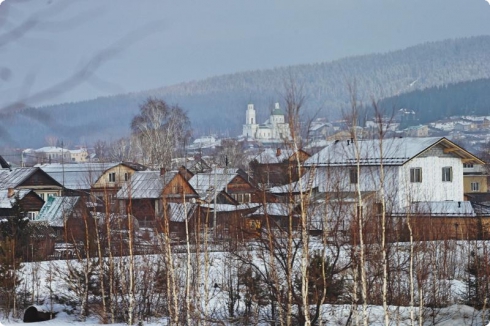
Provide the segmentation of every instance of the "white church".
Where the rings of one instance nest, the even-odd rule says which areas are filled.
[[[257,140],[266,143],[281,142],[286,139],[290,139],[290,131],[289,124],[285,120],[284,112],[280,108],[279,103],[275,103],[274,109],[273,109],[269,119],[262,124],[258,124],[256,120],[256,113],[253,104],[248,104],[246,112],[246,122],[243,126],[243,131],[242,136],[246,138]]]

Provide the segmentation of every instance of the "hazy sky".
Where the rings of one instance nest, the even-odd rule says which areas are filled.
[[[490,5],[484,0],[321,0],[293,1],[241,0],[170,1],[90,0],[6,0],[0,6],[0,108],[14,101],[25,100],[32,105],[89,99],[104,95],[149,89],[221,74],[304,63],[313,63],[333,60],[348,56],[393,50],[429,41],[480,35],[490,35]]]

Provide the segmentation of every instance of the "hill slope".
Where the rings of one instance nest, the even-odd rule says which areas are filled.
[[[230,74],[143,92],[100,98],[83,102],[63,104],[36,109],[36,114],[28,111],[0,123],[1,127],[9,133],[1,139],[7,142],[35,146],[43,145],[45,135],[55,135],[73,143],[90,142],[101,138],[110,140],[127,134],[131,118],[138,110],[138,106],[149,96],[159,97],[183,107],[188,113],[196,133],[224,132],[231,136],[240,134],[247,102],[255,103],[260,123],[266,118],[271,104],[276,101],[281,102],[286,81],[291,79],[302,86],[307,97],[304,114],[339,118],[342,110],[349,107],[349,97],[348,84],[355,84],[357,97],[367,103],[373,98],[379,99],[418,89],[490,77],[490,36],[475,37],[428,43],[393,52],[352,57],[336,61]]]
[[[426,123],[455,115],[490,115],[490,78],[482,79],[429,88],[414,91],[383,99],[379,102],[379,106],[388,110],[406,108],[415,111],[417,120],[413,123]]]

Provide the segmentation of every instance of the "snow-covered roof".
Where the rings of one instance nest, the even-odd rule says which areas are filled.
[[[14,191],[12,196],[9,196],[9,190],[7,189],[0,189],[0,208],[5,209],[10,209],[17,199],[21,199],[25,197],[31,190],[27,189],[17,190]]]
[[[332,127],[332,124],[327,122],[316,122],[314,121],[309,128],[310,131],[315,131],[323,127]]]
[[[246,216],[250,217],[257,216],[262,216],[266,215],[271,216],[288,216],[293,213],[293,208],[290,204],[284,203],[266,203],[260,207],[254,212]]]
[[[58,182],[68,189],[90,189],[91,187],[107,169],[116,166],[121,163],[85,163],[69,164],[54,163],[50,164],[36,165]]]
[[[305,161],[304,166],[352,166],[358,163],[361,165],[378,165],[382,163],[385,165],[402,165],[413,158],[432,147],[439,144],[447,148],[456,149],[451,153],[480,162],[480,160],[459,146],[442,137],[429,137],[425,138],[419,137],[409,137],[407,138],[390,138],[381,140],[358,140],[352,143],[352,140],[342,141],[334,141]]]
[[[472,121],[483,122],[485,120],[490,120],[490,116],[463,116],[460,118]]]
[[[30,168],[13,168],[12,170],[8,169],[0,169],[0,189],[16,188],[29,177],[37,171],[38,169],[34,167]]]
[[[57,227],[63,227],[65,220],[68,216],[72,214],[74,208],[80,197],[76,196],[70,197],[62,196],[64,197],[48,197],[48,198],[41,210],[37,216],[35,221],[44,221],[48,222],[50,226]]]
[[[394,215],[398,215],[399,214],[404,215],[408,214],[417,215],[442,216],[467,217],[471,217],[475,216],[475,213],[473,207],[469,201],[429,201],[427,202],[413,202],[410,206],[405,208],[403,212],[395,212]]]
[[[320,147],[324,147],[330,144],[331,142],[327,140],[323,139],[318,139],[320,140],[314,140],[308,143],[308,145],[304,147],[307,148]]]
[[[54,146],[46,146],[48,147],[43,147],[35,150],[33,151],[40,153],[59,153],[63,152],[66,153],[70,151],[68,149]]]
[[[212,136],[203,136],[199,138],[198,138],[193,141],[193,144],[203,144],[212,143],[216,142],[216,138]]]
[[[433,128],[445,131],[453,130],[454,128],[455,122],[453,121],[449,121],[445,122],[439,122],[429,123],[429,125]]]
[[[306,192],[317,187],[321,188],[320,191],[324,191],[325,186],[327,183],[326,181],[328,176],[325,174],[329,173],[323,169],[315,169],[311,170],[308,170],[299,180],[289,184],[272,187],[269,191],[274,194],[284,194]]]
[[[281,163],[285,160],[288,160],[294,153],[294,151],[290,149],[278,149],[266,148],[266,149],[254,157],[253,159],[257,160],[258,163],[262,164],[266,164]]]
[[[117,198],[124,199],[141,199],[154,198],[152,199],[160,198],[166,185],[179,173],[175,171],[170,171],[161,175],[160,171],[136,171],[132,176],[130,181],[124,184],[117,194]]]
[[[168,203],[168,208],[169,220],[173,222],[184,222],[191,214],[196,209],[197,205],[198,204],[186,203]]]
[[[84,148],[80,149],[68,150],[71,154],[87,154],[87,150]]]
[[[227,212],[243,210],[251,209],[255,209],[261,206],[261,204],[257,203],[244,203],[239,205],[225,204],[217,204],[215,205],[211,203],[209,204],[201,204],[201,207],[210,209],[211,210],[216,210],[216,212]]]
[[[276,186],[269,189],[269,192],[273,194],[283,194],[294,193],[298,193],[302,190],[304,192],[308,190],[307,184],[306,183],[297,181],[292,183],[284,185]]]
[[[227,169],[217,168],[208,173],[199,173],[193,176],[189,181],[190,185],[194,188],[199,195],[201,199],[209,198],[224,190],[227,184],[229,184],[238,173],[238,169]]]

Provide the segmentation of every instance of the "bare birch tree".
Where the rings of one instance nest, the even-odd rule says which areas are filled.
[[[131,123],[132,134],[138,142],[142,162],[155,168],[162,167],[171,168],[171,160],[174,156],[176,151],[179,147],[183,147],[185,141],[190,135],[190,122],[184,110],[176,105],[168,105],[165,101],[153,98],[149,98],[144,104],[140,106],[140,113],[134,117]]]

